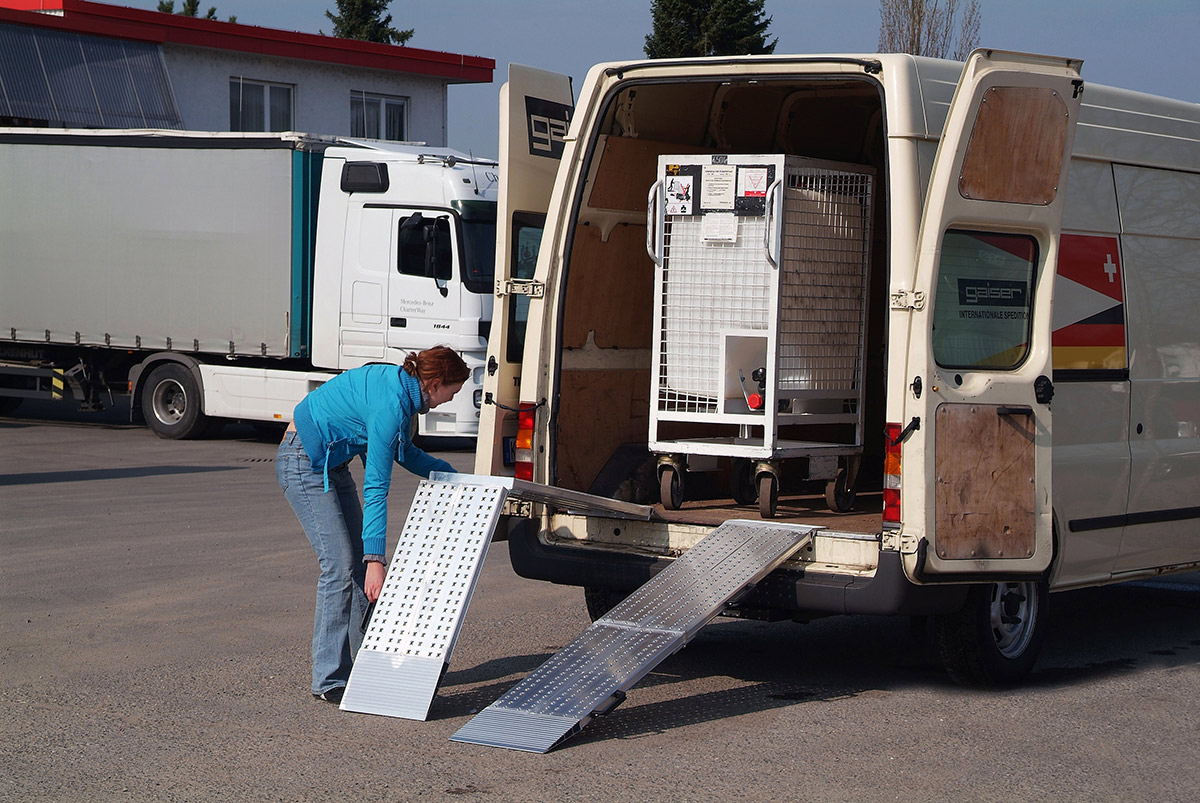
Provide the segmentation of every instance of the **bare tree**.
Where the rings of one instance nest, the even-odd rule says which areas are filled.
[[[880,0],[881,23],[879,41],[879,52],[899,52],[941,58],[964,60],[978,44],[981,15],[979,0],[966,0],[964,4],[957,0]]]

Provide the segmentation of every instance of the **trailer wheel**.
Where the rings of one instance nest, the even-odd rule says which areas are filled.
[[[758,499],[760,516],[765,519],[775,517],[777,510],[779,480],[773,473],[763,472],[758,477]]]
[[[958,612],[936,616],[934,624],[936,646],[942,662],[952,679],[964,686],[985,688],[1015,685],[1027,677],[1035,664],[1044,636],[1048,593],[1047,582],[1042,581],[1000,582],[972,587],[963,607]]]
[[[200,388],[187,367],[176,363],[165,363],[155,368],[149,375],[142,393],[142,412],[149,428],[162,438],[171,439],[190,439],[202,436],[208,430],[209,418],[200,411]]]
[[[681,507],[683,498],[683,476],[672,466],[668,465],[663,468],[660,475],[660,497],[664,508],[670,510],[677,510]]]
[[[732,464],[730,480],[731,486],[731,494],[735,502],[741,505],[752,505],[758,498],[758,492],[753,475],[753,467],[751,461],[743,459],[735,459]]]
[[[825,499],[831,510],[840,513],[850,512],[855,502],[856,492],[853,487],[847,487],[847,469],[839,468],[836,477],[828,482],[825,489]]]
[[[628,595],[621,592],[606,589],[590,587],[584,587],[584,595],[588,613],[591,621],[594,622],[605,615],[625,599]]]

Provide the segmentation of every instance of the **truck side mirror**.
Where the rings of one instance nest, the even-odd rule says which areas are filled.
[[[448,218],[440,217],[424,226],[425,250],[425,276],[440,281],[448,281],[452,279],[452,265],[453,253],[450,240],[450,227]],[[446,294],[445,287],[442,295]]]

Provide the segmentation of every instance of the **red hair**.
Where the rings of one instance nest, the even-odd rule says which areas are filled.
[[[436,380],[444,385],[451,385],[465,382],[470,377],[470,371],[459,354],[447,346],[441,345],[418,352],[410,352],[404,360],[403,369],[411,376],[416,377],[424,389]]]

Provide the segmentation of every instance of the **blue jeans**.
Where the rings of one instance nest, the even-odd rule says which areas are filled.
[[[346,685],[354,657],[363,639],[361,622],[368,605],[364,591],[365,571],[361,533],[363,520],[357,487],[346,465],[328,469],[330,492],[324,492],[324,474],[314,470],[296,432],[286,432],[277,452],[276,469],[278,482],[301,524],[318,559],[320,567],[312,644],[312,693],[317,694]]]

